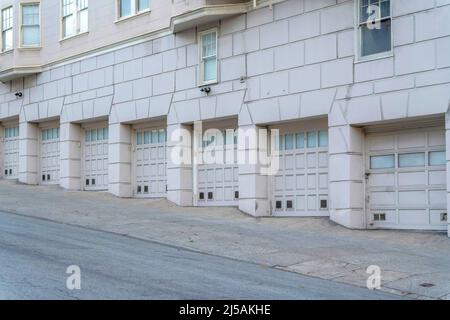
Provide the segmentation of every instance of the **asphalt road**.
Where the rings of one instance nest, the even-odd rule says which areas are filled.
[[[199,253],[184,249],[109,233],[72,226],[29,217],[0,212],[0,299],[393,299],[398,297],[386,293],[370,291],[366,289],[300,275],[258,265],[217,256]],[[71,265],[79,266],[81,273],[81,290],[69,290],[66,286],[67,277],[66,270]]]

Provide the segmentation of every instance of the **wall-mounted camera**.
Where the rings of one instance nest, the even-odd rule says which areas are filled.
[[[16,91],[15,96],[19,98],[23,96],[23,93],[21,92],[17,92]]]
[[[208,94],[211,92],[211,88],[209,87],[203,87],[199,90],[202,92]]]

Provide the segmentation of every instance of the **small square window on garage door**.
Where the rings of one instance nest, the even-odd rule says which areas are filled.
[[[399,154],[399,167],[401,168],[414,167],[421,167],[425,166],[425,153],[411,153],[407,154]]]
[[[373,169],[384,169],[395,168],[395,155],[391,154],[391,155],[370,156],[370,168]]]
[[[446,165],[446,152],[444,151],[434,151],[429,153],[429,165],[432,166],[442,166]]]

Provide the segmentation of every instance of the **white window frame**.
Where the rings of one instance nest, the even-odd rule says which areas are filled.
[[[60,0],[60,4],[61,8],[60,11],[61,17],[60,22],[61,26],[60,35],[61,40],[64,40],[82,34],[89,32],[89,1],[87,7],[80,9],[79,0],[73,0],[72,9],[71,13],[65,16],[64,15],[64,0]],[[64,18],[68,17],[73,15],[74,19],[74,33],[70,35],[64,35]],[[88,25],[86,30],[81,31],[81,14],[83,11],[87,11],[88,17]]]
[[[19,18],[20,23],[19,36],[19,48],[22,49],[40,49],[42,46],[42,20],[41,7],[41,3],[39,2],[33,1],[35,2],[24,2],[20,3]],[[39,22],[39,44],[35,45],[27,45],[23,44],[23,8],[24,6],[28,6],[30,5],[34,5],[38,6]]]
[[[0,40],[0,52],[3,53],[8,52],[14,50],[14,17],[14,5],[10,5],[0,9],[0,27],[1,31]],[[12,25],[11,27],[7,29],[3,29],[3,12],[6,10],[12,10]],[[5,33],[11,30],[12,34],[12,47],[7,49],[4,48],[3,38]]]
[[[362,56],[361,51],[362,53],[362,37],[361,26],[366,23],[360,23],[361,6],[362,0],[356,0],[355,3],[355,35],[356,33],[355,42],[355,50],[356,56],[355,63],[385,58],[393,56],[394,45],[393,34],[393,29],[392,2],[396,0],[390,0],[390,16],[375,20],[380,22],[384,20],[391,20],[391,31],[390,29],[391,35],[390,37],[391,41],[391,46],[390,44],[391,49],[388,51],[370,55]]]
[[[198,43],[199,65],[199,86],[203,86],[218,83],[219,75],[219,71],[218,48],[218,28],[214,28],[206,30],[205,30],[198,33]],[[212,80],[205,81],[204,78],[204,61],[205,57],[203,57],[202,49],[203,47],[203,39],[202,41],[203,36],[211,33],[215,33],[216,35],[216,52],[215,56],[216,62],[216,78]]]
[[[141,10],[139,10],[139,0],[130,0],[131,4],[131,14],[126,16],[121,16],[121,9],[120,11],[121,5],[121,1],[123,0],[116,0],[116,22],[128,19],[139,15],[142,14],[150,12],[151,5],[152,1],[150,0],[149,1],[149,7],[145,9]]]

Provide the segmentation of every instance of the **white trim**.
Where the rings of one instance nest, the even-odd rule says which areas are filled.
[[[15,19],[15,14],[14,10],[15,10],[14,4],[10,4],[0,8],[0,53],[6,53],[14,50],[15,30],[14,31]],[[7,29],[12,31],[12,47],[8,49],[4,50],[3,49],[3,34],[6,30],[3,30],[3,11],[8,9],[12,9],[12,25],[11,29]]]
[[[361,46],[362,40],[361,42],[360,15],[360,4],[362,0],[356,0],[354,8],[354,19],[355,23],[354,28],[355,32],[354,43],[355,58],[354,63],[366,62],[381,59],[392,57],[394,56],[393,26],[392,5],[393,0],[390,0],[390,16],[389,18],[391,22],[391,26],[390,30],[391,34],[390,41],[391,39],[391,50],[389,51],[379,53],[365,56],[361,56]]]
[[[41,6],[41,2],[38,0],[34,1],[26,2],[22,2],[20,3],[19,16],[19,43],[18,48],[21,49],[25,49],[40,50],[42,47],[42,19]],[[23,26],[22,21],[23,11],[23,7],[29,5],[37,5],[38,7],[39,19],[39,44],[37,45],[23,45],[22,40],[22,28]]]
[[[198,85],[201,86],[210,85],[218,83],[219,79],[219,68],[218,49],[219,51],[218,42],[218,28],[214,27],[200,32],[198,32],[198,42],[197,40],[198,45],[199,67]],[[215,53],[216,67],[216,75],[215,79],[207,81],[204,80],[204,58],[202,54],[203,44],[202,37],[207,34],[212,34],[210,33],[215,33],[216,39],[215,43],[216,45]]]
[[[64,23],[63,23],[65,16],[64,18],[63,11],[63,1],[65,0],[59,0],[60,2],[60,38],[59,42],[63,42],[62,41],[71,39],[80,35],[87,34],[89,33],[89,0],[86,8],[80,10],[78,6],[78,0],[73,0],[73,6],[72,10],[73,10],[70,15],[66,15],[68,16],[72,15],[74,18],[74,33],[70,35],[66,36],[64,36]],[[81,12],[83,11],[87,11],[88,18],[87,24],[87,28],[85,31],[81,31],[80,28],[80,20]]]
[[[149,7],[143,10],[139,10],[139,0],[130,0],[131,8],[131,13],[130,15],[122,16],[120,14],[120,9],[121,1],[123,0],[116,0],[116,18],[115,23],[118,23],[141,15],[147,13],[151,12],[151,5],[152,1],[150,0],[149,1]]]

